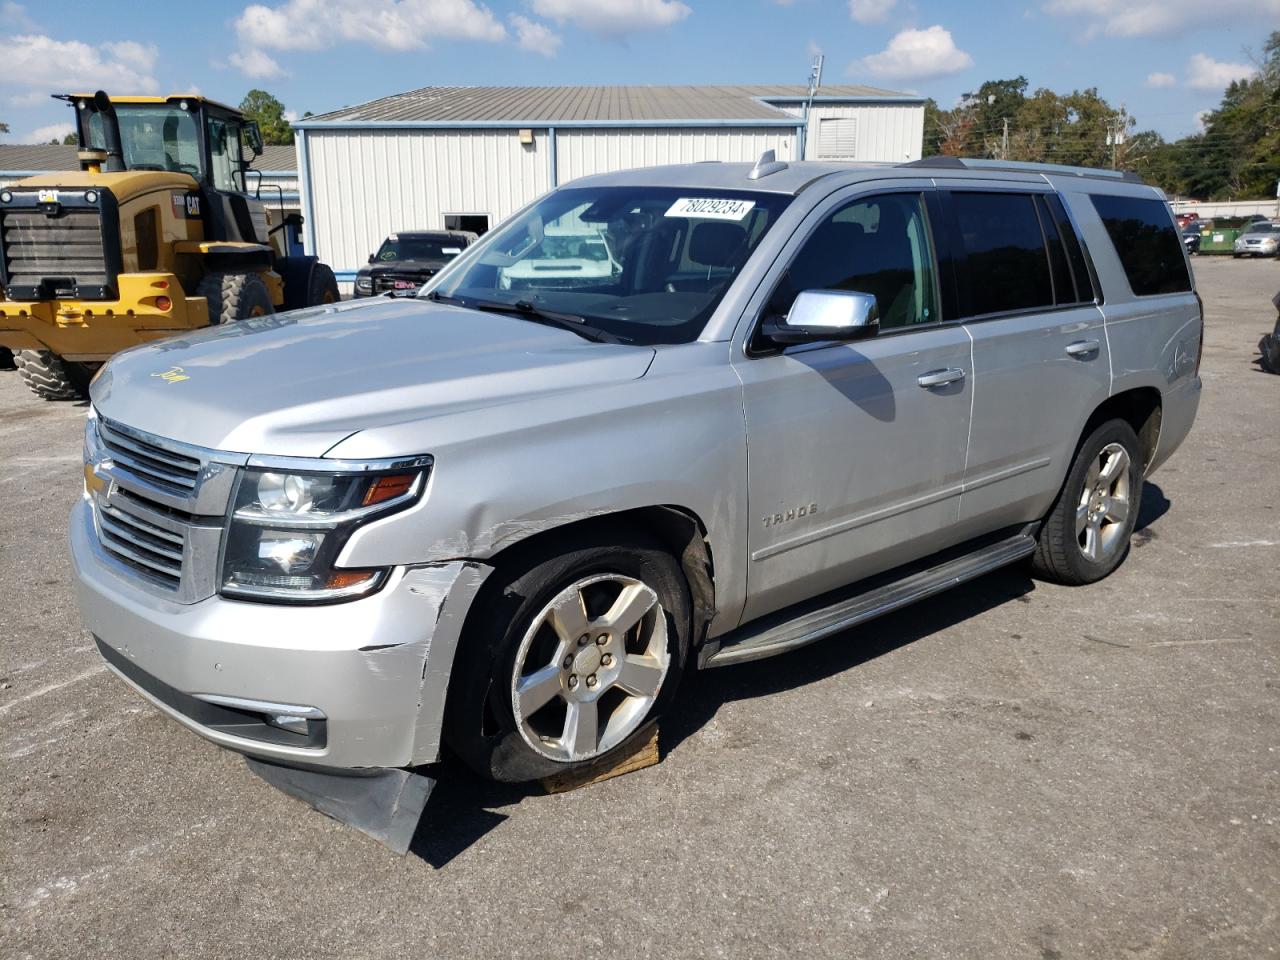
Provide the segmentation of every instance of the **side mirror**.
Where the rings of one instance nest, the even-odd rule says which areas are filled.
[[[876,298],[870,294],[854,291],[832,290],[804,290],[797,296],[786,318],[771,318],[764,323],[762,331],[766,337],[780,344],[797,344],[828,341],[848,342],[874,337],[879,331],[879,318]]]
[[[247,121],[244,127],[244,133],[245,141],[256,158],[264,153],[264,146],[260,128],[257,121]]]

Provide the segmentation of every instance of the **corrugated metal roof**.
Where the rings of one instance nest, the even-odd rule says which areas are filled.
[[[477,86],[427,87],[344,108],[304,120],[302,126],[335,122],[478,123],[535,123],[634,122],[743,121],[775,121],[788,119],[788,115],[760,98],[784,100],[802,99],[808,90],[802,85],[628,86],[483,87]],[[858,84],[822,87],[818,94],[825,100],[911,99],[909,95]]]
[[[0,171],[38,171],[45,172],[78,170],[77,146],[73,145],[22,145],[0,144]],[[252,164],[255,169],[276,172],[294,172],[297,168],[295,147],[291,145],[266,146],[263,155]]]

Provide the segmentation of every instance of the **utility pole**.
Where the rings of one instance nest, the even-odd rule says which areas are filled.
[[[1127,111],[1123,103],[1120,112],[1108,122],[1108,129],[1106,142],[1111,148],[1111,168],[1116,170],[1118,165],[1119,147],[1125,140],[1125,132],[1127,128]]]
[[[1001,160],[1008,160],[1009,145],[1008,142],[1009,120],[1006,116],[1003,121],[1002,149]]]
[[[807,159],[807,139],[809,123],[809,116],[812,102],[821,82],[824,60],[824,54],[818,53],[812,63],[807,82],[808,92],[805,104],[803,118],[804,122],[802,129],[803,135],[800,143],[799,160]]]

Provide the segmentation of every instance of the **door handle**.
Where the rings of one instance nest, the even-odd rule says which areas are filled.
[[[1070,356],[1075,357],[1082,357],[1099,352],[1100,344],[1099,340],[1092,339],[1073,342],[1065,348],[1065,352]]]
[[[946,368],[928,372],[919,376],[916,380],[921,387],[928,388],[947,385],[964,379],[966,375],[965,370],[958,368]]]

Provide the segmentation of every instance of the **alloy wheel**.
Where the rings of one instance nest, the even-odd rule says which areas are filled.
[[[1123,445],[1113,442],[1102,448],[1089,467],[1077,506],[1075,528],[1079,547],[1088,560],[1099,563],[1109,559],[1123,547],[1131,508],[1130,455]]]
[[[560,762],[584,761],[616,747],[641,725],[656,700],[671,664],[666,614],[656,592],[642,581],[618,573],[581,578],[554,596],[533,619],[517,650],[511,684],[511,701],[518,728],[525,742],[541,755]]]

